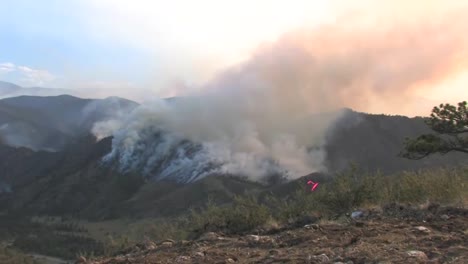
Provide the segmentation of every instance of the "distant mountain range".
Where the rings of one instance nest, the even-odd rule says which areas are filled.
[[[5,98],[21,96],[48,96],[69,95],[81,98],[103,98],[116,96],[139,102],[147,100],[150,98],[156,98],[156,96],[152,90],[140,88],[136,89],[131,89],[131,85],[123,88],[117,86],[111,87],[106,87],[105,85],[97,83],[95,84],[86,84],[79,89],[47,88],[49,87],[24,87],[8,82],[0,81],[0,99]]]
[[[71,95],[78,96],[82,95],[77,91],[69,89],[48,88],[38,87],[31,87],[27,88],[8,82],[0,81],[0,98],[14,97],[19,96],[25,95],[36,96],[54,96],[66,94]]]

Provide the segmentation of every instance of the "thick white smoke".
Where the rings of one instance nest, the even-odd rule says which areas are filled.
[[[324,169],[321,165],[324,159],[323,148],[325,131],[337,114],[325,118],[311,115],[305,108],[298,112],[293,106],[289,109],[282,108],[275,99],[260,89],[253,88],[263,86],[259,85],[246,90],[225,89],[206,92],[201,95],[178,98],[168,101],[163,100],[139,107],[123,121],[112,125],[120,124],[120,128],[114,133],[113,150],[105,159],[110,160],[117,159],[122,170],[140,170],[149,176],[160,179],[170,177],[183,181],[190,181],[212,173],[244,175],[257,180],[269,175],[280,174],[291,177],[299,177],[318,170]],[[103,123],[99,123],[94,127],[102,132]]]
[[[418,100],[412,92],[418,85],[439,80],[450,74],[455,68],[466,67],[468,63],[467,40],[468,24],[464,16],[451,14],[446,16],[403,25],[396,23],[379,25],[344,21],[310,30],[303,30],[287,34],[276,43],[259,48],[248,61],[221,74],[202,88],[197,87],[196,92],[168,101],[162,100],[141,106],[123,119],[107,124],[96,124],[96,131],[114,131],[113,150],[106,158],[107,162],[117,161],[122,170],[141,170],[150,177],[161,178],[174,177],[181,181],[190,181],[211,173],[246,175],[255,181],[272,174],[280,174],[293,178],[323,169],[325,137],[328,130],[341,114],[335,111],[344,106],[373,111],[403,108]]]

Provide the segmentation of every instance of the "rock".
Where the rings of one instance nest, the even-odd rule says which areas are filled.
[[[231,259],[233,258],[228,258],[226,261],[226,263],[235,263],[235,260]]]
[[[353,213],[352,211],[351,218],[356,219],[360,218],[364,216],[364,213],[361,211],[354,211]]]
[[[441,219],[446,221],[450,219],[450,217],[448,215],[444,214],[440,216]]]
[[[427,228],[423,226],[418,226],[413,228],[416,229],[414,230],[424,233],[430,233],[430,230]]]
[[[148,245],[146,249],[149,250],[153,250],[157,249],[157,246],[155,245],[149,245],[149,247]]]
[[[177,262],[175,263],[187,262],[191,260],[192,259],[188,256],[178,256],[175,261]]]
[[[250,242],[258,242],[260,240],[260,236],[256,235],[249,235],[248,237],[247,235],[247,240]]]
[[[307,224],[309,225],[305,225],[304,228],[307,229],[319,230],[320,228],[318,224]]]
[[[428,259],[427,255],[424,252],[415,250],[410,250],[412,251],[407,251],[407,255],[410,257],[413,257],[418,259],[419,260],[423,261],[427,261]]]
[[[146,241],[144,244],[144,248],[147,250],[153,250],[157,248],[157,246],[154,242],[150,241]]]
[[[190,241],[185,240],[181,240],[180,243],[180,245],[187,245],[191,243]]]
[[[77,259],[76,263],[86,263],[87,261],[87,259],[83,256],[79,256]]]
[[[209,232],[204,234],[197,240],[202,241],[214,241],[219,239],[218,233],[217,235],[215,232]]]
[[[160,246],[162,247],[166,247],[167,248],[172,247],[174,243],[169,241],[164,241],[166,242],[162,242]]]
[[[205,256],[206,255],[202,252],[197,252],[196,251],[195,256],[199,258],[204,258]]]
[[[329,257],[325,254],[320,254],[322,255],[314,256],[313,259],[319,261],[319,263],[329,263],[330,261]]]
[[[176,241],[175,241],[171,239],[167,239],[162,242],[170,242],[174,244],[175,244]]]
[[[273,243],[274,241],[274,239],[268,236],[249,235],[248,235],[246,238],[249,243]]]

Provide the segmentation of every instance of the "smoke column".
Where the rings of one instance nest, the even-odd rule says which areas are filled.
[[[417,20],[410,23],[369,23],[364,19],[346,16],[334,23],[310,29],[301,29],[286,34],[276,42],[259,47],[246,62],[224,71],[202,87],[195,87],[192,92],[171,100],[161,100],[143,105],[122,119],[110,122],[111,128],[106,129],[106,124],[99,123],[95,126],[99,136],[113,135],[113,150],[104,160],[108,162],[117,162],[120,169],[124,171],[137,170],[154,179],[173,178],[178,181],[189,182],[210,174],[228,174],[243,175],[255,180],[261,180],[270,175],[280,174],[290,179],[325,169],[322,164],[326,156],[324,149],[326,135],[342,115],[338,108],[347,107],[363,111],[376,111],[401,110],[411,106],[419,99],[414,95],[419,86],[445,79],[458,69],[467,68],[468,63],[468,22],[462,12],[451,12],[440,16]]]

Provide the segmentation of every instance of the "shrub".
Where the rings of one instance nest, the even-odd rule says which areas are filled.
[[[406,172],[396,176],[388,185],[386,192],[386,201],[395,202],[414,203],[427,202],[425,201],[440,203],[463,203],[468,194],[467,188],[468,178],[468,170],[465,168],[458,168],[456,169],[442,169],[413,172]]]
[[[225,216],[226,226],[228,231],[236,233],[241,232],[245,232],[253,229],[263,225],[267,222],[270,217],[270,213],[267,207],[258,203],[258,201],[252,197],[236,197],[233,206],[228,208]]]
[[[237,196],[231,205],[223,206],[217,206],[212,202],[208,202],[206,209],[200,212],[193,211],[190,219],[194,227],[193,231],[197,234],[203,233],[209,231],[221,231],[231,233],[239,233],[251,230],[264,224],[269,220],[270,216],[269,210],[266,206],[259,204],[255,198],[249,196],[243,197]]]
[[[356,207],[366,204],[375,204],[380,198],[380,193],[379,188],[384,178],[380,173],[370,174],[361,172],[355,167],[353,167],[349,170],[338,174],[328,186],[324,188],[327,193],[328,194],[321,197],[321,202],[325,205],[327,209],[339,213],[346,212]]]

